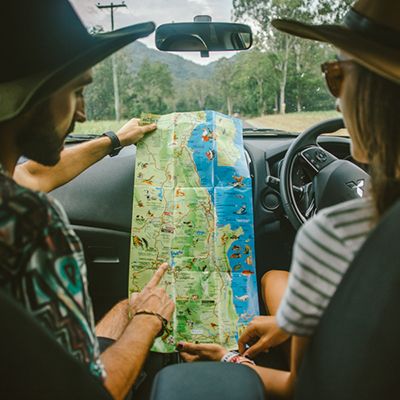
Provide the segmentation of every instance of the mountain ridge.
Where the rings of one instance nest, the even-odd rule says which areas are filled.
[[[131,60],[131,67],[133,72],[137,72],[144,61],[147,59],[152,62],[159,62],[167,64],[173,77],[178,80],[199,79],[207,79],[213,72],[218,62],[218,60],[205,65],[197,64],[178,55],[165,52],[150,48],[142,42],[136,41],[126,47],[125,51]]]

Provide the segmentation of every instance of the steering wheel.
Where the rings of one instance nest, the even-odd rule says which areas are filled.
[[[349,161],[339,159],[318,145],[317,140],[322,133],[332,133],[344,128],[344,123],[342,117],[321,122],[308,129],[298,136],[291,145],[286,154],[280,170],[280,192],[283,208],[290,222],[297,229],[320,209],[348,200],[363,197],[370,177],[364,170]],[[293,175],[295,171],[295,167],[299,162],[307,169],[311,182],[301,187],[293,186]]]

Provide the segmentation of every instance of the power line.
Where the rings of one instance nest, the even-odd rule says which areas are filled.
[[[115,116],[116,120],[120,120],[119,92],[118,79],[116,67],[116,62],[115,57],[116,56],[112,55],[112,68],[113,78],[114,96],[114,100]],[[119,4],[115,4],[112,2],[109,4],[105,4],[103,5],[99,3],[97,4],[97,8],[102,9],[111,9],[111,30],[114,31],[114,8],[127,7],[124,1]]]

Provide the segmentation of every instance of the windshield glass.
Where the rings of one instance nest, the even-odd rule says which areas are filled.
[[[130,45],[93,68],[94,81],[85,91],[85,98],[87,122],[75,125],[74,134],[99,134],[107,130],[116,130],[127,120],[134,117],[140,118],[143,113],[163,114],[174,112],[213,110],[241,118],[244,123],[244,129],[251,133],[272,134],[299,133],[317,122],[340,116],[335,110],[335,100],[328,91],[320,67],[323,62],[336,59],[334,48],[321,43],[298,39],[278,32],[271,26],[271,20],[276,17],[291,18],[313,23],[336,22],[341,20],[351,0],[284,0],[280,1],[264,0],[171,0],[167,3],[163,0],[143,1],[128,0],[120,3],[121,7],[113,9],[114,29],[132,24],[152,20],[158,25],[173,22],[191,22],[196,15],[211,15],[213,22],[238,22],[250,25],[253,32],[253,47],[246,51],[211,52],[209,58],[201,57],[200,52],[161,52],[155,48],[155,34]],[[111,31],[111,13],[109,8],[99,7],[110,3],[91,0],[71,0],[73,5],[89,30],[93,33]],[[338,134],[347,135],[345,130]]]

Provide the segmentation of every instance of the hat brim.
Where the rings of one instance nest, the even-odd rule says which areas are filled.
[[[155,25],[152,21],[127,27],[111,32],[95,35],[91,46],[85,51],[78,54],[72,59],[57,68],[39,73],[25,78],[10,82],[0,83],[0,122],[11,119],[19,115],[26,107],[34,105],[43,100],[81,74],[98,63],[123,47],[136,40],[150,35],[155,29]]]
[[[277,29],[295,36],[318,41],[330,43],[341,50],[351,55],[357,62],[376,73],[396,83],[400,83],[400,63],[399,50],[380,42],[374,41],[359,32],[350,29],[345,26],[339,25],[311,25],[291,20],[280,19],[272,21],[272,25]]]

